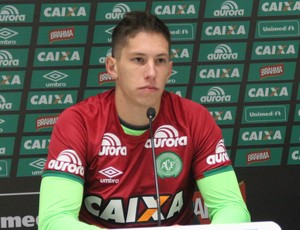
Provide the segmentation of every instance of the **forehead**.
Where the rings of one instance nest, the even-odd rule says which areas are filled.
[[[169,50],[169,44],[168,42],[162,34],[154,32],[147,32],[143,31],[133,35],[135,36],[128,37],[126,43],[125,43],[123,48],[128,49],[134,49],[132,50],[138,49],[151,50],[155,51],[156,50],[163,50],[166,52],[170,51]]]

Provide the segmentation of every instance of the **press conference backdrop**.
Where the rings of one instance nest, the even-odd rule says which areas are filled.
[[[243,184],[246,201],[254,221],[275,221],[284,229],[299,229],[300,197],[300,89],[299,43],[300,39],[300,1],[262,0],[214,0],[172,1],[161,0],[133,1],[75,0],[71,1],[39,0],[0,0],[0,206],[0,229],[37,229],[38,213],[38,194],[42,170],[45,162],[51,131],[62,110],[90,96],[111,88],[114,84],[104,68],[105,57],[111,53],[110,43],[113,28],[126,12],[137,10],[149,10],[167,23],[172,35],[171,55],[175,66],[167,86],[168,90],[206,106],[222,130],[227,148],[237,173],[239,181]],[[207,209],[199,199],[195,207],[195,213],[199,219],[208,220]]]

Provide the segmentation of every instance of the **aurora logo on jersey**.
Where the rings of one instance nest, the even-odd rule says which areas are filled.
[[[224,139],[221,139],[216,146],[215,150],[215,154],[211,155],[207,157],[206,162],[207,164],[212,165],[219,163],[228,161],[229,160],[229,156],[228,156],[224,142]]]
[[[77,175],[84,176],[84,168],[82,165],[82,163],[78,155],[75,151],[70,149],[66,149],[61,152],[56,159],[51,160],[48,164],[48,168],[60,171],[66,172]]]
[[[94,195],[85,197],[84,203],[85,207],[90,214],[102,220],[111,222],[119,224],[132,223],[152,223],[158,219],[157,208],[156,195],[146,195],[138,197],[132,197],[127,201],[120,198],[113,198],[109,200],[103,200],[103,198]],[[183,197],[183,191],[179,191],[173,196],[160,194],[160,202],[162,209],[161,216],[161,220],[169,219],[180,213],[184,204]],[[168,210],[165,209],[169,206]]]
[[[121,155],[122,156],[126,156],[127,154],[127,148],[126,146],[122,146],[121,143],[120,139],[114,134],[110,133],[105,133],[102,140],[101,147],[99,152],[99,156],[117,156]]]
[[[184,136],[180,137],[178,131],[173,126],[169,125],[165,125],[161,126],[155,131],[154,136],[154,146],[155,148],[162,147],[169,147],[186,146],[187,144],[187,136]],[[148,139],[145,145],[145,148],[151,148],[151,139]]]

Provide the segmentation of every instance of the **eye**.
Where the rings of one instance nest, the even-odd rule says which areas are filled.
[[[145,60],[144,59],[140,57],[135,57],[137,58],[133,58],[132,60],[137,63],[141,63],[141,64],[145,62]]]
[[[159,60],[158,58],[156,62],[159,64],[163,64],[167,62],[167,59],[163,58],[159,58]]]

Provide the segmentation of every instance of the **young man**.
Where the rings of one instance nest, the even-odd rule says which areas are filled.
[[[89,229],[135,227],[145,227],[161,225],[184,225],[191,224],[193,219],[193,211],[191,203],[195,187],[197,185],[209,210],[212,223],[234,223],[250,221],[250,216],[240,192],[236,177],[227,154],[221,131],[207,110],[199,104],[165,91],[165,86],[171,74],[172,66],[170,59],[170,34],[163,22],[156,17],[142,12],[133,12],[127,14],[114,30],[112,37],[112,57],[107,57],[106,70],[115,81],[115,88],[87,99],[67,109],[60,115],[52,134],[47,161],[45,165],[40,194],[39,229],[55,230],[66,229]],[[151,106],[155,111],[152,126],[154,139],[151,140],[147,111]],[[154,143],[156,158],[154,167],[151,144]],[[154,178],[157,170],[157,184]],[[157,187],[160,199],[157,199]]]

